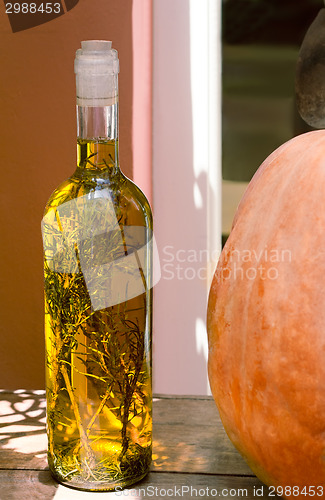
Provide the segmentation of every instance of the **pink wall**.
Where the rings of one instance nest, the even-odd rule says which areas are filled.
[[[152,0],[142,0],[133,3],[132,20],[133,54],[133,109],[132,132],[133,160],[133,178],[135,182],[143,191],[146,195],[150,203],[152,203],[152,91]]]

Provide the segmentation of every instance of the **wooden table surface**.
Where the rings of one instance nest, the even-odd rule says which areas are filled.
[[[209,397],[155,397],[153,408],[154,432],[153,461],[151,471],[143,481],[122,492],[84,492],[71,489],[57,484],[49,473],[46,456],[47,444],[45,426],[45,391],[28,391],[20,390],[12,392],[0,391],[0,500],[51,500],[78,500],[120,498],[124,499],[161,498],[175,499],[210,498],[244,498],[249,499],[270,498],[268,488],[257,479],[230,442],[222,426],[213,399]]]

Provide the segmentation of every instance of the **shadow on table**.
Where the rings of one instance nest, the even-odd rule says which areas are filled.
[[[52,478],[47,468],[46,410],[45,391],[31,391],[19,390],[12,392],[0,390],[0,470],[1,478],[0,499],[10,500],[24,498],[24,500],[46,499],[51,500],[56,494],[57,484]]]
[[[43,469],[47,468],[46,408],[45,391],[29,391],[19,390],[12,392],[2,391],[0,393],[0,468],[11,469]]]

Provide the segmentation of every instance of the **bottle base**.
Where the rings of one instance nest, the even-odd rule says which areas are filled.
[[[50,473],[55,481],[62,485],[70,488],[76,490],[88,492],[97,491],[97,492],[120,491],[139,482],[147,476],[150,470],[148,470],[139,476],[126,478],[123,480],[114,481],[110,480],[96,481],[86,481],[81,478],[79,480],[75,478],[72,480],[65,480],[50,469]]]

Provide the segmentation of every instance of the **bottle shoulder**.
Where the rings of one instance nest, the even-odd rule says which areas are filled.
[[[45,207],[44,216],[49,212],[56,209],[63,204],[82,197],[83,200],[88,200],[104,198],[109,200],[112,207],[122,222],[127,225],[145,225],[152,228],[152,214],[150,205],[146,197],[139,187],[130,179],[121,172],[118,175],[110,179],[103,177],[99,178],[83,178],[73,175],[59,185],[52,193]],[[79,199],[77,204],[81,206]]]
[[[51,194],[46,204],[44,211],[44,216],[51,210],[56,208],[61,205],[77,197],[78,195],[78,187],[77,183],[73,181],[71,177],[70,177],[59,184],[54,190]]]
[[[127,202],[132,203],[135,209],[142,213],[148,221],[150,227],[152,227],[152,212],[151,207],[148,200],[143,192],[132,180],[127,177],[123,175],[125,182],[125,188],[123,194],[124,200]]]

